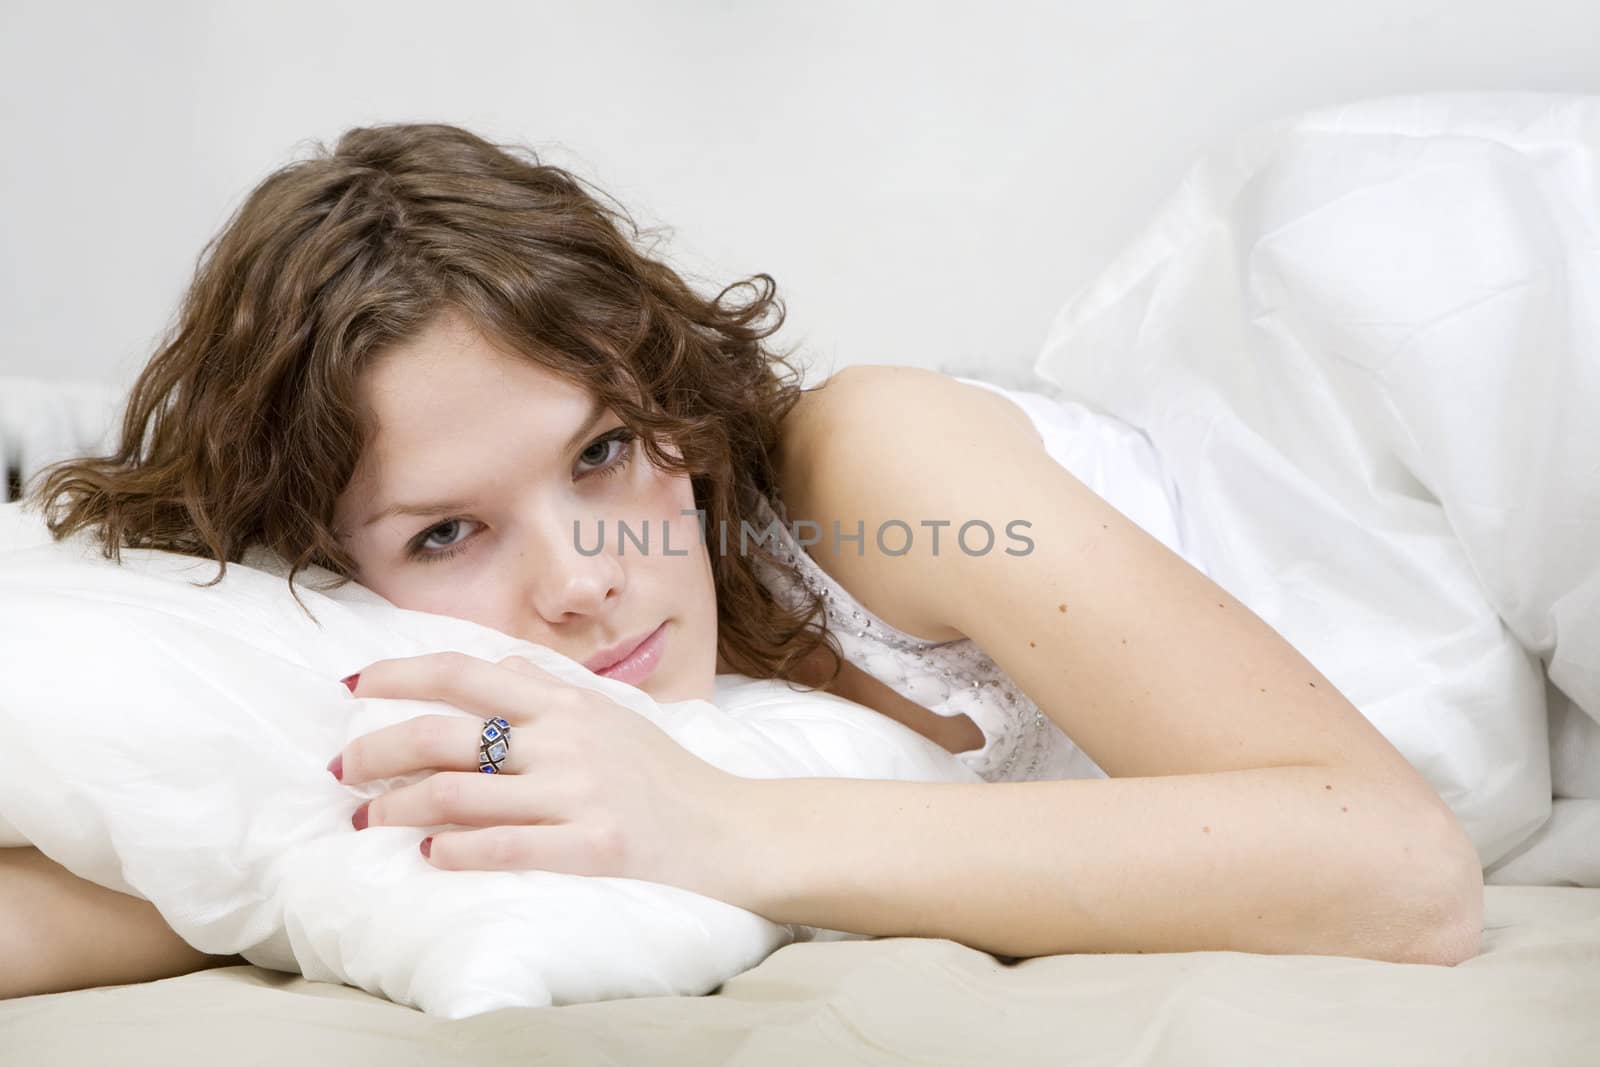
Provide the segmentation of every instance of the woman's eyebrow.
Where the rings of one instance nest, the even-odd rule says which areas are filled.
[[[460,501],[444,501],[444,502],[425,504],[396,504],[382,510],[368,519],[362,524],[363,528],[389,517],[394,516],[408,515],[426,517],[452,512],[469,510],[470,504]]]
[[[429,517],[454,512],[470,510],[470,502],[452,500],[432,503],[399,503],[388,506],[377,512],[363,522],[360,527],[365,528],[392,516],[407,516]],[[599,397],[592,397],[586,420],[569,436],[564,451],[571,452],[578,444],[606,414],[607,408]]]

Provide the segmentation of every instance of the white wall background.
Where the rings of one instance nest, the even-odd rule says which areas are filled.
[[[445,120],[530,145],[609,190],[645,224],[671,227],[670,258],[711,289],[759,270],[774,275],[791,313],[777,343],[798,346],[813,379],[850,362],[912,363],[1021,383],[1056,308],[1131,236],[1196,155],[1252,123],[1355,98],[1430,90],[1525,89],[1600,93],[1600,5],[1590,0],[1131,0],[1097,3],[595,2],[111,3],[4,0],[0,10],[0,373],[126,384],[168,324],[200,250],[257,181],[314,140],[372,121]]]

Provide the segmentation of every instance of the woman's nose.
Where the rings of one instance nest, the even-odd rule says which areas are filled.
[[[559,523],[559,533],[527,545],[523,550],[525,588],[539,614],[553,625],[574,614],[592,614],[602,609],[608,599],[621,593],[625,584],[625,572],[616,551],[610,523],[597,518],[583,517]]]

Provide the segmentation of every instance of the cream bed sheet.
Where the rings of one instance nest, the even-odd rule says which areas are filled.
[[[557,1063],[680,1064],[1119,1064],[1297,1064],[1595,1065],[1600,1062],[1600,888],[1489,886],[1483,953],[1457,968],[1399,965],[1333,957],[1217,953],[1047,956],[1007,964],[948,940],[904,938],[789,945],[705,997],[646,998],[537,1009],[507,1009],[456,1021],[438,1019],[350,988],[248,966],[213,970],[170,980],[0,1002],[0,1064],[34,1067],[105,1063],[157,1067],[195,1063],[446,1065]]]

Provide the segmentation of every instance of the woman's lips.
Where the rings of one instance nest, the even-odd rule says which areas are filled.
[[[654,631],[645,632],[626,642],[621,642],[586,659],[583,663],[586,668],[597,673],[603,669],[616,665],[633,653],[649,638]]]
[[[637,686],[654,672],[661,660],[665,641],[664,629],[667,623],[663,622],[631,652],[616,664],[594,672],[602,676]]]

